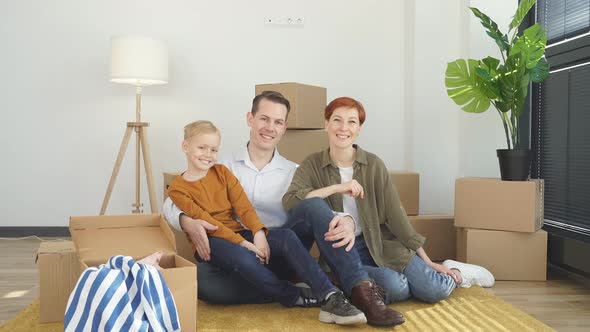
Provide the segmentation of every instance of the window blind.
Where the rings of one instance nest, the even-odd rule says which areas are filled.
[[[548,44],[550,44],[564,40],[564,39],[590,31],[590,0],[538,0],[536,6],[536,20],[547,29]]]
[[[551,67],[550,76],[544,83],[533,85],[531,136],[531,144],[534,155],[532,177],[545,179],[545,227],[549,232],[553,231],[590,242],[590,34],[590,0],[538,0],[535,15],[537,21],[547,29],[549,47],[546,52],[547,59]]]

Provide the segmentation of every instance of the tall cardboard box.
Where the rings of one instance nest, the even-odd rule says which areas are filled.
[[[456,230],[454,226],[454,217],[447,215],[420,215],[416,216],[409,216],[409,219],[414,229],[420,234],[427,238],[423,248],[432,261],[443,261],[447,259],[455,259],[456,255]]]
[[[40,312],[39,323],[59,322],[63,322],[67,303],[70,295],[76,284],[80,274],[80,265],[78,261],[74,245],[72,241],[62,241],[58,242],[41,242],[37,257],[37,263],[39,276],[40,294]]]
[[[70,218],[70,232],[78,253],[81,269],[105,263],[110,257],[117,255],[126,255],[138,260],[155,252],[161,250],[164,254],[160,262],[162,276],[174,298],[182,331],[196,331],[197,325],[197,291],[196,266],[192,263],[176,254],[175,242],[172,231],[162,216],[158,214],[135,214],[133,215],[105,216],[82,216]]]
[[[544,181],[536,179],[528,181],[503,181],[493,178],[460,178],[456,180],[455,195],[455,225],[459,227],[534,233],[542,227],[544,219]]]
[[[546,281],[547,253],[547,233],[542,230],[533,233],[513,232],[477,229],[459,228],[457,232],[457,259],[464,262],[479,265],[488,269],[494,276],[496,280],[513,280]]]
[[[403,206],[408,216],[414,216],[419,214],[419,173],[408,171],[390,171],[389,173],[396,188]]]
[[[174,235],[175,243],[178,255],[184,258],[193,263],[197,263],[194,257],[194,251],[192,245],[189,240],[186,233],[177,230],[173,228],[171,228]],[[181,172],[163,172],[164,186],[164,190],[163,194],[164,200],[168,197],[167,190],[170,184],[175,178],[181,174]]]
[[[329,144],[326,130],[310,130],[288,129],[283,137],[278,144],[277,148],[280,154],[287,159],[296,163],[299,164],[311,154],[320,151],[327,149]]]
[[[256,85],[255,90],[256,96],[264,91],[277,91],[284,95],[286,99],[290,102],[291,109],[289,113],[288,126],[291,129],[320,129],[324,128],[324,110],[327,104],[327,95],[326,88],[322,87],[290,82],[288,83],[264,84]]]

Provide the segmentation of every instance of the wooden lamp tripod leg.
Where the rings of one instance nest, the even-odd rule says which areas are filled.
[[[127,127],[120,148],[113,170],[103,202],[100,213],[100,215],[104,215],[111,195],[113,190],[113,188],[121,166],[133,129],[132,127]]]
[[[140,200],[140,169],[141,159],[140,161],[141,156],[140,152],[141,138],[142,133],[141,128],[143,127],[134,127],[136,134],[136,153],[135,176],[135,201],[132,205],[135,209],[131,213],[142,213],[142,204]]]
[[[158,213],[158,208],[157,206],[153,180],[151,161],[150,151],[147,138],[147,127],[140,127],[140,134],[142,151],[145,167],[145,171],[148,189],[151,211],[153,213]]]

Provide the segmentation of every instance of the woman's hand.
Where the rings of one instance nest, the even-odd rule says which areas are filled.
[[[268,264],[270,259],[270,249],[267,241],[266,236],[263,230],[258,230],[254,235],[253,242],[256,247],[263,254],[259,257],[264,261],[264,263]]]
[[[261,263],[264,263],[264,259],[262,258],[263,254],[254,244],[248,241],[244,240],[239,243],[239,245],[255,253],[256,257],[260,260]]]
[[[345,183],[340,184],[337,191],[343,194],[347,194],[354,198],[358,196],[362,199],[364,198],[364,190],[362,186],[355,180],[354,179],[350,181]]]
[[[456,283],[460,283],[460,281],[456,274],[450,269],[449,268],[437,263],[431,262],[430,262],[429,266],[433,269],[439,273],[446,274],[450,275],[454,280]]]

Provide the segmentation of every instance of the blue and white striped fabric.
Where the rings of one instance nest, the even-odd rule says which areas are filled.
[[[74,290],[70,296],[66,310],[64,322],[64,331],[181,331],[176,307],[172,296],[159,271],[153,266],[136,263],[130,256],[112,256],[106,264],[89,268],[83,272]]]

